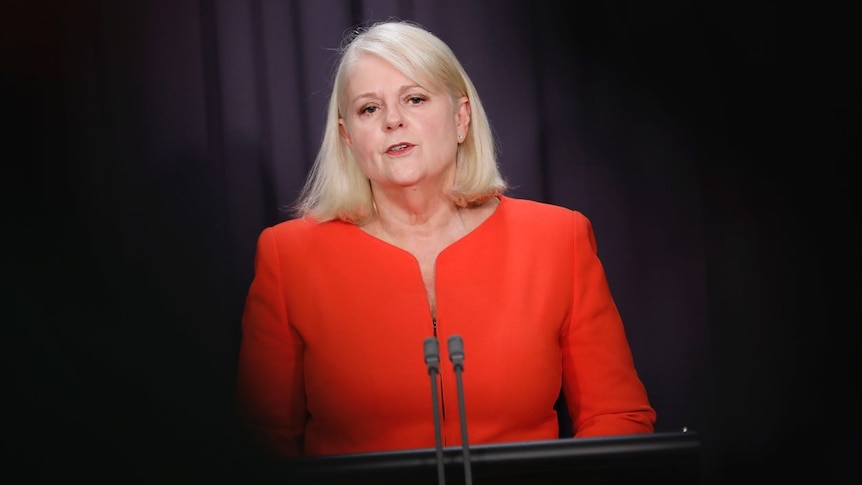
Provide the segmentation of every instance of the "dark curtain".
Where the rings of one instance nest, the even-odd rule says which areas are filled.
[[[356,24],[393,17],[415,20],[441,36],[460,57],[482,96],[500,143],[502,168],[517,195],[581,210],[593,221],[603,262],[630,339],[636,363],[658,413],[657,431],[694,430],[703,437],[706,484],[749,478],[819,478],[835,484],[858,478],[859,251],[858,166],[859,26],[849,0],[795,6],[769,2],[635,1],[582,2],[407,0],[4,1],[2,10],[3,184],[5,248],[3,261],[5,401],[3,454],[37,482],[79,477],[161,482],[206,477],[243,476],[248,466],[233,412],[233,382],[245,291],[251,281],[255,238],[262,229],[286,218],[319,144],[335,52],[344,33]]]

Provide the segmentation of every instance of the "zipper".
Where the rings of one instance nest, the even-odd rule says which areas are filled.
[[[439,399],[441,418],[441,426],[443,426],[444,434],[443,438],[444,444],[446,440],[445,435],[445,426],[444,426],[446,414],[445,403],[443,397],[442,360],[443,360],[441,356],[440,369],[441,369],[437,376],[437,384],[439,392]],[[437,335],[437,324],[438,324],[436,316],[432,316],[432,321],[433,335],[436,339]]]

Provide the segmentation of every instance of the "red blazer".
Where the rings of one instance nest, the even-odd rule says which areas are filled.
[[[254,274],[244,310],[238,373],[238,398],[245,417],[274,451],[284,456],[323,455],[435,447],[430,376],[424,361],[423,341],[435,332],[418,264],[410,253],[370,236],[353,224],[336,221],[319,224],[298,218],[263,230],[258,239]],[[469,444],[479,444],[558,438],[558,421],[554,406],[562,385],[576,437],[653,432],[656,416],[637,374],[621,320],[596,253],[596,244],[590,221],[577,211],[503,196],[497,209],[482,225],[444,250],[437,260],[437,328],[441,357],[439,391],[444,446],[461,445],[455,373],[449,360],[446,341],[451,334],[462,335],[465,355],[463,377]]]

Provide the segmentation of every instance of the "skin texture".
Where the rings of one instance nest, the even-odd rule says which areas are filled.
[[[455,107],[448,94],[440,87],[428,86],[422,87],[389,64],[376,56],[365,55],[354,66],[347,87],[348,105],[339,125],[341,133],[371,183],[373,193],[378,204],[403,203],[404,199],[419,195],[429,198],[439,197],[445,202],[444,189],[453,184],[458,135],[463,135],[469,122],[469,104],[466,97],[461,97]],[[402,144],[402,149],[395,151],[389,149]]]

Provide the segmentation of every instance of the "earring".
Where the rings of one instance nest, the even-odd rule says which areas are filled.
[[[463,136],[464,135],[459,134],[458,137],[457,136],[459,143],[462,140]]]

